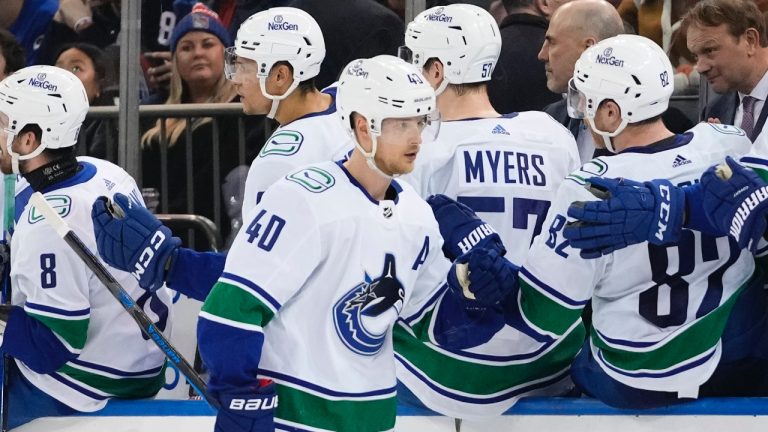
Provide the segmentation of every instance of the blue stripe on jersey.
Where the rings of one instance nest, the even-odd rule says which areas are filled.
[[[275,431],[300,432],[313,432],[308,429],[303,429],[299,427],[282,423],[279,418],[274,418],[275,426]]]
[[[505,210],[505,201],[504,197],[474,197],[458,196],[457,199],[458,202],[466,205],[476,212],[499,213],[503,213]]]
[[[693,137],[693,132],[686,132],[684,133],[675,135],[672,137],[661,140],[648,146],[636,147],[631,147],[621,151],[619,154],[628,153],[636,153],[651,154],[660,152],[684,146],[689,144]]]
[[[361,193],[371,202],[376,205],[379,205],[379,201],[374,198],[368,193],[367,189],[360,184],[356,178],[351,175],[347,169],[343,164],[344,161],[337,161],[336,163],[342,171],[346,176],[351,184],[360,190]],[[399,200],[399,195],[402,190],[402,188],[396,181],[392,180],[390,185],[392,186],[396,194],[393,200],[396,205]]]
[[[524,267],[520,268],[521,273],[532,282],[539,288],[543,290],[552,296],[569,305],[575,307],[583,307],[587,304],[589,300],[581,301],[574,300],[567,297],[555,289],[546,284],[537,278],[532,274]]]
[[[162,370],[163,366],[156,367],[151,369],[135,372],[129,372],[116,369],[101,365],[80,360],[81,359],[72,359],[70,363],[87,368],[104,372],[114,375],[124,377],[139,377],[147,375],[155,376]]]
[[[688,370],[692,369],[705,363],[711,359],[715,355],[716,349],[712,349],[712,351],[707,355],[690,363],[682,365],[670,370],[661,372],[629,372],[615,367],[605,360],[601,350],[598,350],[598,355],[601,361],[601,364],[618,373],[629,377],[640,378],[662,378],[672,376]]]
[[[636,348],[645,348],[650,347],[659,343],[661,341],[651,342],[639,342],[612,338],[608,337],[595,328],[595,331],[599,334],[600,338],[611,344],[616,345],[626,346]]]
[[[425,310],[431,307],[446,291],[448,286],[447,284],[443,284],[433,295],[417,312],[408,317],[400,317],[404,322],[410,326],[412,325],[415,320],[419,318],[424,314]]]
[[[56,371],[69,361],[76,358],[76,354],[70,352],[53,332],[53,331],[40,321],[27,314],[21,307],[13,306],[8,321],[3,338],[2,348],[5,353],[21,361],[36,373],[46,374]]]
[[[476,353],[463,350],[453,350],[442,347],[446,350],[453,353],[463,358],[500,362],[509,362],[530,359],[539,356],[554,344],[555,339],[551,339],[551,340],[542,344],[539,348],[532,352],[527,353],[504,356]]]
[[[749,156],[745,156],[741,158],[738,160],[742,163],[749,163],[753,164],[760,165],[768,166],[768,160]]]
[[[498,403],[534,390],[548,386],[557,382],[565,378],[570,372],[569,367],[547,380],[537,382],[513,389],[507,392],[491,397],[484,398],[478,397],[472,397],[462,394],[458,394],[434,384],[429,378],[424,375],[417,369],[412,366],[401,356],[395,352],[395,357],[405,368],[433,391],[441,395],[456,401],[480,405]]]
[[[83,309],[74,311],[56,308],[51,306],[33,303],[31,302],[26,302],[24,306],[26,308],[38,311],[47,312],[55,314],[64,316],[77,317],[77,316],[86,317],[90,314],[90,308]]]
[[[52,373],[48,376],[50,376],[58,381],[71,388],[93,399],[98,400],[105,400],[111,397],[98,394],[84,387],[78,385],[70,381],[63,377],[58,373]]]
[[[313,383],[273,371],[262,369],[260,369],[258,374],[266,377],[292,384],[332,397],[339,397],[358,398],[378,396],[386,396],[396,392],[396,386],[389,388],[360,393],[341,392],[326,388]]]
[[[279,302],[266,291],[254,283],[242,277],[228,272],[222,273],[221,278],[230,280],[246,286],[247,287],[258,294],[277,310],[279,310],[282,306]]]

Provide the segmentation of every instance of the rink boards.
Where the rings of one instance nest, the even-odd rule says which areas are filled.
[[[561,431],[576,432],[655,431],[698,432],[720,431],[761,432],[768,430],[768,398],[707,399],[676,407],[644,411],[627,411],[612,409],[595,400],[585,399],[534,398],[521,401],[505,415],[488,422],[461,422],[460,432],[528,432]],[[212,432],[214,419],[211,409],[203,401],[142,400],[138,401],[113,401],[100,413],[62,418],[48,418],[40,419],[14,430],[20,432],[177,432]],[[399,407],[396,432],[440,432],[457,430],[455,419],[432,415],[425,411],[406,407]]]

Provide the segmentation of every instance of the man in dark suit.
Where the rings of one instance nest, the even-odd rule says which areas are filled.
[[[538,59],[544,62],[548,89],[557,94],[566,94],[568,87],[568,83],[573,74],[576,61],[584,50],[601,40],[623,33],[623,23],[614,6],[603,0],[581,0],[568,3],[559,8],[552,16]],[[544,111],[570,129],[577,141],[582,162],[590,160],[593,156],[595,148],[590,132],[581,120],[572,119],[568,116],[565,100],[561,100],[545,107]]]
[[[768,94],[768,37],[762,13],[752,0],[704,0],[692,8],[684,18],[683,25],[687,27],[687,41],[689,50],[697,56],[696,68],[702,77],[706,79],[711,89],[720,96],[708,104],[702,112],[702,119],[742,127],[753,142],[762,130],[768,115],[765,102]]]
[[[503,0],[503,5],[508,14],[499,25],[502,45],[499,61],[494,70],[488,90],[492,105],[500,113],[534,110],[541,110],[547,105],[560,99],[560,95],[547,89],[544,65],[536,58],[539,48],[543,42],[548,25],[543,7],[544,0]]]

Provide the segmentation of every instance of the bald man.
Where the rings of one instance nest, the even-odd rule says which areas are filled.
[[[538,59],[544,62],[548,89],[555,93],[563,94],[567,92],[568,82],[573,75],[575,62],[587,48],[604,39],[624,33],[623,23],[613,4],[603,0],[579,0],[568,2],[557,9],[551,18],[543,45],[538,55]],[[576,139],[582,162],[586,162],[593,158],[595,150],[591,135],[581,120],[572,119],[568,117],[565,100],[561,100],[545,107],[544,111],[570,129]]]

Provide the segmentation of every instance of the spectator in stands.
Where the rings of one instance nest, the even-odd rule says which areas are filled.
[[[55,15],[59,6],[59,0],[3,0],[0,10],[0,23],[14,34],[19,43],[24,47],[26,58],[28,65],[36,64],[37,47],[39,46],[40,38],[45,34]]]
[[[218,223],[224,237],[229,232],[229,223],[222,202],[214,203],[214,189],[222,184],[227,173],[238,165],[238,130],[236,118],[221,118],[218,124],[218,153],[214,154],[213,120],[209,118],[182,119],[172,118],[159,121],[143,135],[141,142],[143,149],[143,186],[157,188],[168,197],[169,206],[160,210],[169,213],[191,213],[204,216]],[[172,76],[167,104],[192,103],[223,103],[236,101],[237,95],[231,83],[224,77],[224,49],[232,43],[229,34],[216,14],[201,4],[196,4],[191,13],[181,20],[175,28],[170,41],[172,55]],[[162,190],[161,149],[162,145],[167,145],[167,190]],[[219,158],[219,177],[214,179],[214,159]],[[192,171],[187,173],[186,164],[187,157],[192,159]],[[193,197],[187,195],[187,183],[192,182]],[[187,143],[186,137],[188,128],[192,133],[192,143]],[[165,136],[162,136],[161,124],[165,120]],[[215,210],[218,203],[219,209],[218,215]]]
[[[668,55],[672,64],[676,71],[674,83],[676,94],[698,92],[699,82],[699,76],[692,66],[694,59],[686,45],[685,31],[681,27],[683,15],[700,0],[623,0],[618,8],[619,13],[623,20],[634,28],[639,35],[649,38],[661,46]]]
[[[396,55],[398,47],[404,44],[405,25],[403,21],[391,10],[373,0],[295,0],[287,5],[305,10],[317,21],[324,35],[327,52],[316,80],[317,88],[322,88],[336,81],[341,69],[354,59],[372,57],[382,54]]]
[[[12,33],[4,29],[0,28],[0,80],[25,66],[25,55],[23,47],[21,46]]]
[[[501,52],[488,89],[491,103],[498,113],[507,113],[520,111],[539,110],[561,98],[560,94],[549,91],[543,65],[537,58],[537,54],[543,42],[548,25],[545,8],[545,0],[503,0],[503,4],[508,14],[499,25],[502,42]]]
[[[107,70],[108,64],[103,51],[94,45],[83,43],[65,45],[55,59],[55,66],[70,71],[78,77],[84,86],[90,106],[114,105],[114,95],[106,94],[105,89],[107,85]],[[108,155],[107,147],[108,141],[107,133],[114,137],[115,131],[109,129],[109,123],[99,119],[86,119],[83,123],[78,138],[76,149],[77,154],[106,159]],[[116,138],[110,142],[116,143]]]
[[[764,105],[768,94],[768,37],[762,13],[754,2],[749,0],[702,0],[687,13],[684,19],[684,25],[687,29],[688,48],[697,58],[696,69],[709,84],[710,88],[722,96],[706,106],[702,118],[742,127],[753,141],[763,128],[768,112]]]
[[[538,57],[545,65],[547,85],[550,91],[559,94],[566,94],[568,87],[568,83],[573,75],[575,63],[585,49],[604,39],[623,33],[623,23],[616,10],[611,4],[603,0],[579,0],[564,5],[553,15]],[[548,106],[544,110],[568,128],[576,138],[581,160],[585,162],[591,159],[596,151],[590,132],[583,121],[568,117],[565,99],[563,99]]]

